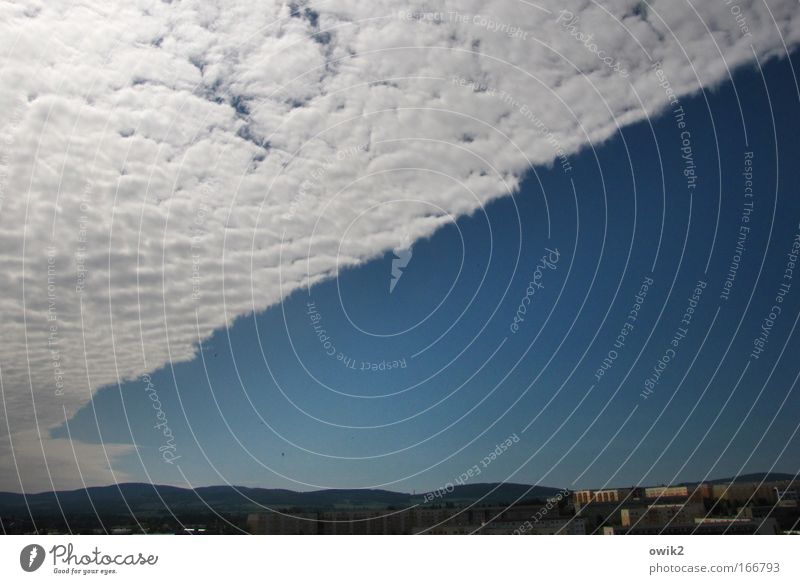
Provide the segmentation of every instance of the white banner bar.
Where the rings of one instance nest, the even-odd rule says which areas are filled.
[[[714,581],[759,582],[800,582],[799,556],[800,540],[789,536],[661,536],[485,537],[447,536],[423,537],[399,536],[148,536],[5,536],[0,538],[0,572],[3,582],[80,581],[87,579],[114,582],[162,582],[190,578],[205,582],[235,582],[253,579],[282,582],[398,583],[443,581],[465,583],[564,579],[593,581],[636,582]]]

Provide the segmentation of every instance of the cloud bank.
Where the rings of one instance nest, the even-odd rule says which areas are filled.
[[[149,1],[46,1],[0,2],[0,293],[0,373],[5,421],[0,426],[1,489],[31,490],[111,481],[105,452],[99,446],[81,445],[80,467],[68,441],[48,438],[48,430],[85,405],[98,387],[135,378],[169,363],[193,359],[199,341],[241,316],[273,306],[294,290],[333,276],[340,268],[358,265],[414,239],[426,237],[455,217],[471,213],[492,199],[512,194],[531,166],[554,164],[570,172],[569,154],[613,136],[621,127],[664,111],[670,99],[724,82],[735,68],[785,53],[800,41],[800,14],[795,1],[635,2],[420,1],[404,2]],[[132,446],[112,445],[110,457],[129,451]]]

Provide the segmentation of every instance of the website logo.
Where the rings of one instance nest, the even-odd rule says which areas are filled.
[[[29,544],[23,548],[20,554],[20,564],[23,570],[27,572],[33,572],[40,568],[44,561],[46,554],[44,548],[37,544]]]

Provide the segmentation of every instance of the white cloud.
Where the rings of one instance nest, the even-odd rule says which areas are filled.
[[[569,154],[665,107],[666,96],[649,67],[659,60],[679,96],[722,82],[735,67],[753,62],[753,47],[760,58],[782,54],[800,39],[799,15],[794,1],[738,2],[750,33],[746,35],[725,1],[687,4],[666,0],[651,2],[541,2],[542,9],[514,0],[441,2],[338,1],[290,5],[269,1],[50,1],[0,2],[0,126],[4,142],[0,181],[0,360],[6,412],[16,447],[34,428],[33,394],[42,433],[82,406],[97,387],[138,376],[168,362],[192,359],[197,342],[195,310],[203,338],[245,313],[263,310],[300,286],[332,276],[338,266],[359,264],[399,245],[405,233],[424,238],[449,220],[430,216],[430,206],[389,202],[420,199],[454,215],[466,214],[515,188],[530,164],[552,164],[560,148]],[[34,469],[41,446],[20,452],[26,489],[50,487]],[[45,438],[49,462],[69,466],[73,451]],[[556,20],[563,7],[580,17],[572,35]],[[600,59],[598,51],[619,61],[630,75],[624,78]],[[375,204],[375,211],[354,224],[343,242],[342,235],[356,216]],[[7,438],[2,438],[3,476],[11,462]],[[4,480],[0,488],[19,488],[15,480]],[[199,285],[200,301],[192,301],[193,285]],[[57,387],[55,369],[63,376],[64,388]],[[582,44],[577,30],[594,38]]]

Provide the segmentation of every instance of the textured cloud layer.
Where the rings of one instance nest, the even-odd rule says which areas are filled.
[[[735,67],[782,53],[800,41],[800,17],[794,1],[739,2],[737,15],[725,1],[689,3],[672,1],[551,2],[483,1],[433,2],[346,1],[285,4],[273,1],[46,1],[0,2],[0,124],[3,150],[0,171],[0,362],[6,423],[0,424],[3,488],[20,489],[10,450],[10,432],[26,489],[51,486],[40,456],[45,450],[58,487],[80,484],[70,444],[47,438],[47,429],[74,413],[98,387],[144,374],[167,363],[192,359],[199,341],[243,314],[263,310],[297,288],[332,276],[340,267],[356,265],[400,245],[405,237],[421,238],[492,199],[512,192],[531,164],[570,165],[566,156],[666,107],[669,96],[652,66],[659,61],[670,87],[678,96],[723,82]],[[104,452],[80,456],[86,482],[109,482]]]

